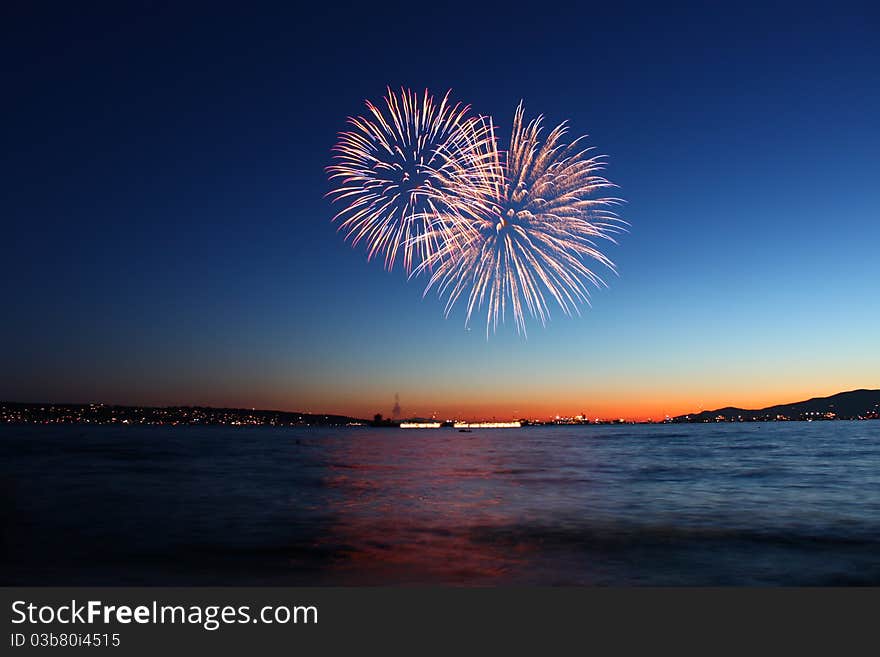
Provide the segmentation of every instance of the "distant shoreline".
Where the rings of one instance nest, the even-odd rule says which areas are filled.
[[[337,414],[320,414],[303,412],[196,406],[168,406],[164,407],[40,402],[0,402],[0,424],[31,425],[60,424],[101,425],[218,426],[274,426],[278,427],[341,426],[362,426],[398,428],[401,422],[435,421],[424,418],[386,419],[377,414],[372,420]],[[548,419],[510,418],[518,420],[525,426],[549,426],[645,424],[724,423],[799,421],[805,422],[842,420],[855,421],[880,419],[880,390],[862,389],[839,393],[835,395],[754,410],[731,407],[655,420],[591,419],[584,415]],[[454,421],[465,418],[440,420],[442,425],[451,427]]]

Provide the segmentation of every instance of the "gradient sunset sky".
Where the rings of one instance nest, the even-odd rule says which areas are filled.
[[[659,417],[727,405],[757,407],[862,387],[880,389],[880,13],[875,3],[731,7],[544,4],[531,11],[508,4],[472,3],[465,12],[434,3],[375,3],[350,9],[319,2],[309,12],[247,4],[237,12],[156,2],[44,6],[13,2],[2,10],[4,65],[2,296],[0,400],[210,405],[388,416],[398,392],[404,415],[521,416]],[[553,124],[564,120],[610,158],[606,175],[619,185],[631,231],[607,251],[620,269],[579,318],[555,313],[546,329],[531,322],[527,341],[509,323],[488,341],[478,322],[467,332],[461,307],[444,319],[442,302],[398,270],[389,273],[337,235],[325,172],[337,134],[368,98],[379,101],[388,84],[452,94],[495,119],[506,135],[518,101]]]

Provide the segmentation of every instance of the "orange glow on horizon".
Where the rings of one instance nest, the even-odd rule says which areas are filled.
[[[280,390],[271,385],[251,388],[248,395],[232,389],[218,395],[195,395],[185,390],[166,390],[162,396],[146,395],[139,398],[101,398],[107,404],[158,406],[188,405],[221,408],[237,408],[340,415],[369,420],[379,412],[384,418],[477,421],[545,420],[582,415],[591,420],[662,421],[667,415],[672,417],[732,406],[752,410],[828,396],[856,389],[879,389],[880,383],[875,377],[826,374],[824,383],[819,385],[793,372],[773,382],[749,380],[733,376],[688,381],[641,378],[641,384],[631,384],[628,378],[581,386],[564,381],[554,384],[521,379],[505,379],[497,385],[471,384],[466,380],[454,385],[438,380],[427,382],[419,388],[382,382],[373,387],[345,386],[337,382],[289,390]],[[395,415],[395,392],[400,389],[400,412]]]
[[[574,417],[582,414],[591,420],[623,419],[629,421],[661,421],[667,416],[673,417],[731,406],[751,410],[756,410],[776,405],[798,402],[815,397],[822,397],[866,386],[820,389],[805,386],[801,389],[779,390],[768,389],[750,394],[726,394],[716,391],[703,395],[689,391],[676,394],[668,393],[664,396],[645,394],[641,400],[634,395],[622,395],[618,398],[585,394],[581,397],[572,395],[569,399],[535,399],[519,403],[503,400],[478,400],[435,402],[414,399],[403,407],[401,418],[418,417],[442,420],[457,419],[465,421],[526,419],[545,420],[557,417]],[[371,418],[376,412],[391,418],[390,404],[386,400],[337,406],[331,405],[319,412],[330,412],[362,418]]]

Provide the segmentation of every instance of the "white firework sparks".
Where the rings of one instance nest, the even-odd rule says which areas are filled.
[[[327,168],[330,180],[339,185],[328,194],[336,201],[344,201],[347,205],[333,218],[340,221],[339,229],[354,246],[363,241],[367,246],[368,260],[381,254],[386,268],[391,270],[400,255],[407,273],[433,259],[438,250],[457,241],[452,229],[462,216],[471,216],[478,208],[466,207],[467,199],[450,191],[466,187],[472,169],[482,167],[482,160],[490,150],[490,137],[484,121],[468,117],[470,106],[450,103],[448,91],[438,103],[427,90],[421,95],[403,88],[397,94],[388,87],[383,109],[366,100],[367,116],[349,117],[350,131],[341,133],[334,149],[335,164]]]
[[[621,200],[600,195],[615,186],[602,176],[604,156],[591,155],[592,148],[582,147],[583,136],[567,144],[562,140],[568,131],[565,122],[555,128],[541,142],[542,116],[524,124],[522,103],[516,110],[509,150],[500,154],[492,138],[490,151],[472,160],[480,164],[453,182],[453,193],[463,200],[453,222],[425,235],[437,245],[415,272],[430,271],[426,292],[435,287],[446,299],[447,316],[459,298],[466,297],[467,325],[475,311],[485,308],[487,337],[509,311],[519,332],[526,334],[526,313],[546,324],[552,301],[566,314],[579,313],[580,304],[589,304],[589,289],[606,285],[592,268],[595,263],[614,272],[614,265],[599,249],[598,240],[612,241],[625,225],[610,208]],[[483,120],[488,132],[492,132],[491,121]]]

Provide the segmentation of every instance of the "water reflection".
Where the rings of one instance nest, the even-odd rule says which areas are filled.
[[[621,585],[880,584],[880,421],[751,425],[530,428],[459,433],[450,430],[221,428],[217,427],[0,427],[0,543],[5,565],[0,584],[332,585],[353,584],[528,584]]]
[[[326,540],[336,545],[340,556],[335,566],[346,581],[365,583],[423,583],[428,582],[489,584],[506,577],[526,559],[527,551],[508,550],[488,544],[476,544],[473,539],[474,528],[504,524],[509,517],[510,491],[497,483],[498,456],[491,436],[474,434],[455,438],[453,447],[449,432],[401,436],[396,431],[380,434],[333,442],[328,454],[327,476],[323,482],[329,488],[336,521]]]

